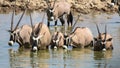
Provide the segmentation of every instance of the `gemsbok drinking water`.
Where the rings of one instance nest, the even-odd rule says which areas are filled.
[[[17,24],[13,30],[13,26],[14,22],[13,24],[14,19],[14,15],[15,11],[13,10],[11,24],[11,29],[7,31],[10,32],[10,39],[8,43],[11,47],[13,44],[13,43],[17,42],[20,46],[20,47],[24,46],[25,48],[30,47],[30,37],[32,30],[32,28],[28,25],[23,25],[22,27],[18,28],[18,27],[23,16],[25,12],[25,9],[19,20]]]
[[[98,25],[96,23],[97,30],[98,32],[98,36],[93,39],[95,40],[94,47],[94,51],[100,51],[104,50],[102,51],[109,50],[113,50],[113,47],[112,42],[113,44],[112,36],[111,35],[107,33],[107,26],[105,24],[105,33],[100,33],[100,31]]]
[[[51,41],[51,35],[49,30],[47,26],[46,24],[45,26],[45,24],[41,22],[42,23],[35,24],[33,28],[31,37],[32,41],[32,50],[35,51],[42,49],[46,49],[49,45]]]
[[[31,14],[30,15],[31,22],[32,30],[31,37],[32,51],[37,51],[41,49],[45,49],[50,45],[51,39],[51,35],[49,29],[46,24],[45,24],[42,22],[38,23],[33,26]],[[43,18],[44,18],[44,17],[43,16]]]
[[[51,41],[51,48],[62,48],[64,45],[64,36],[62,32],[58,31],[57,31],[53,33]]]

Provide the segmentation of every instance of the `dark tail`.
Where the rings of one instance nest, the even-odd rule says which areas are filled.
[[[118,13],[120,17],[120,4],[118,7]]]

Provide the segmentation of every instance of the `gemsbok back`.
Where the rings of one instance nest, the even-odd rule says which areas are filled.
[[[32,31],[32,28],[28,25],[23,25],[22,27],[18,28],[20,22],[25,12],[25,9],[19,20],[17,24],[13,30],[13,26],[14,12],[16,11],[13,10],[11,24],[11,29],[7,31],[11,32],[10,33],[10,39],[8,43],[11,47],[13,44],[13,43],[17,42],[20,46],[20,47],[24,46],[26,48],[30,47],[30,35]]]
[[[71,33],[69,34],[71,35],[65,36],[65,42],[66,40],[65,44],[68,46],[73,46],[75,48],[82,48],[90,46],[93,46],[93,40],[94,42],[93,35],[90,29],[86,27],[76,27],[74,31]]]
[[[58,18],[61,22],[63,27],[64,24],[65,26],[65,20],[63,19],[63,15],[68,15],[66,16],[67,18],[67,22],[69,27],[71,23],[71,27],[72,26],[73,18],[73,16],[71,12],[71,6],[68,2],[64,1],[60,2],[62,1],[58,2],[56,2],[56,0],[55,1],[50,3],[49,5],[47,1],[47,3],[48,7],[46,13],[47,13],[48,23],[47,24],[49,28],[50,24],[50,21],[53,21],[54,19],[55,23],[55,27],[57,24],[57,22]]]
[[[105,33],[100,33],[100,31],[98,25],[96,24],[97,29],[98,33],[98,36],[95,38],[93,39],[95,40],[94,47],[94,51],[100,51],[104,50],[102,51],[109,50],[113,50],[113,47],[112,42],[113,44],[112,36],[111,35],[107,33],[107,26],[105,24]]]

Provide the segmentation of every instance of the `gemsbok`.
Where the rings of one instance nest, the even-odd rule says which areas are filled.
[[[62,33],[58,31],[57,31],[53,33],[51,41],[51,48],[62,48],[64,45],[64,37],[63,33]]]
[[[33,26],[32,17],[30,13],[31,26],[32,28],[31,38],[32,50],[33,51],[37,51],[42,49],[46,49],[50,44],[51,40],[51,35],[49,29],[47,25],[43,23],[44,15],[42,21],[43,22],[38,23],[34,25]]]
[[[32,51],[37,51],[41,49],[46,49],[49,45],[51,41],[51,35],[49,30],[47,26],[48,25],[46,25],[42,22],[40,23],[35,24],[32,28],[33,28],[31,36],[32,42]]]
[[[64,15],[66,15],[67,19],[68,26],[70,26],[70,23],[72,27],[73,17],[73,16],[71,12],[71,6],[68,2],[64,1],[60,2],[62,1],[58,2],[56,2],[56,0],[55,1],[50,3],[49,5],[47,1],[47,5],[48,5],[47,9],[46,14],[47,12],[48,23],[47,24],[49,28],[50,24],[50,21],[53,21],[54,19],[55,23],[55,27],[57,24],[57,23],[58,18],[61,22],[62,26],[65,25],[65,20],[63,18]]]
[[[93,46],[93,40],[94,42],[93,35],[90,29],[86,27],[76,27],[74,31],[71,33],[69,34],[71,35],[66,35],[65,38],[65,45],[70,46],[72,46],[74,48],[84,48],[89,46]]]
[[[98,25],[96,23],[97,30],[98,32],[98,36],[93,39],[95,40],[94,47],[94,51],[100,51],[104,50],[102,51],[109,50],[113,50],[113,47],[112,42],[113,44],[112,36],[111,35],[107,33],[107,26],[105,24],[105,33],[100,33],[100,31]]]
[[[32,28],[28,25],[23,25],[22,27],[18,28],[19,25],[21,20],[22,19],[25,12],[25,9],[21,16],[17,24],[13,30],[13,25],[14,15],[15,11],[13,10],[11,24],[11,29],[7,31],[10,32],[10,39],[8,43],[11,47],[13,44],[13,43],[17,42],[20,46],[21,47],[25,46],[23,47],[27,48],[30,47],[30,35],[32,31]]]

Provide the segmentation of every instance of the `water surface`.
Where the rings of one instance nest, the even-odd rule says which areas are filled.
[[[110,33],[113,37],[113,43],[114,49],[113,51],[99,52],[94,52],[93,50],[89,49],[75,49],[68,51],[62,49],[54,50],[49,49],[47,50],[42,50],[37,53],[33,53],[28,49],[21,51],[18,49],[18,45],[16,42],[11,48],[7,43],[9,39],[9,34],[7,31],[9,28],[10,30],[11,13],[8,14],[0,14],[0,51],[0,66],[3,68],[119,68],[120,66],[120,45],[120,16],[119,18],[118,14],[109,14],[91,15],[83,15],[79,18],[81,18],[84,20],[78,22],[75,27],[79,26],[83,27],[84,26],[90,28],[94,36],[98,35],[97,34],[97,32],[96,27],[94,23],[99,23],[100,25],[101,32],[104,32],[104,27],[106,23],[107,25],[108,33]],[[39,22],[43,20],[42,19],[44,13],[33,12],[32,15],[33,20],[34,24]],[[30,24],[29,16],[26,14],[22,20],[20,24],[20,26],[24,24]],[[21,13],[15,16],[14,22],[14,26],[15,26],[20,17]],[[51,32],[54,32],[54,27],[52,26],[50,28]],[[63,30],[60,26],[56,29],[58,29],[58,31],[63,31]],[[44,21],[46,25],[47,23],[46,17],[45,17]],[[77,16],[74,16],[74,20],[76,20]],[[62,25],[61,24],[58,20],[58,25]],[[54,25],[53,21],[51,24],[52,25]]]

